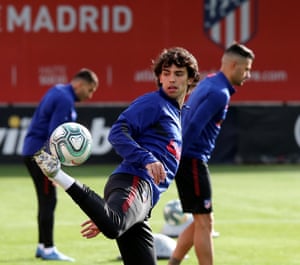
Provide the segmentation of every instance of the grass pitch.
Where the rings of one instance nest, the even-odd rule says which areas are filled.
[[[300,165],[223,166],[217,165],[210,165],[214,197],[215,229],[222,235],[214,240],[215,250],[215,265],[272,265],[276,264],[293,265],[300,264],[299,242],[300,238]],[[1,203],[0,224],[0,264],[15,265],[39,264],[46,262],[34,258],[37,238],[36,217],[36,198],[32,181],[24,167],[20,165],[0,165],[0,199]],[[117,258],[119,254],[115,241],[107,239],[101,235],[93,239],[83,239],[80,234],[80,224],[87,218],[62,189],[58,189],[58,202],[56,212],[55,241],[59,250],[75,258],[77,264],[84,265],[98,264],[109,265],[123,264]],[[66,171],[101,194],[107,177],[112,170],[114,166],[101,166],[88,165],[75,168],[67,168]],[[174,183],[164,195],[153,211],[150,223],[154,232],[159,233],[164,223],[162,209],[166,202],[178,197]],[[189,253],[189,257],[182,264],[197,264],[193,248]],[[158,265],[167,265],[167,260],[159,260]],[[62,262],[49,262],[54,265]]]

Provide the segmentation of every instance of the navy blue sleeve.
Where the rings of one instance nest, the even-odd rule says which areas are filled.
[[[112,127],[109,136],[109,140],[112,145],[117,153],[124,159],[131,163],[137,164],[142,167],[149,163],[157,162],[158,160],[152,153],[141,146],[139,142],[143,140],[143,132],[159,119],[160,112],[160,108],[156,107],[159,102],[154,102],[145,97],[143,97],[138,99],[129,106],[119,117]]]
[[[193,109],[194,113],[188,115],[188,118],[184,117],[183,122],[183,147],[186,151],[193,143],[194,138],[197,142],[198,137],[206,126],[211,120],[214,115],[225,107],[228,103],[228,99],[227,95],[221,92],[212,92],[207,95],[204,101],[202,101],[200,105],[199,103],[198,107]]]
[[[41,105],[44,107],[42,107],[42,111],[46,117],[49,117],[48,130],[48,135],[50,136],[54,129],[61,124],[66,122],[75,121],[76,115],[75,116],[76,111],[75,110],[73,101],[71,100],[63,94],[56,91],[52,92],[54,93],[49,94],[49,96],[44,99],[45,103]],[[74,119],[71,117],[74,116]],[[73,114],[72,116],[72,112],[74,112]]]

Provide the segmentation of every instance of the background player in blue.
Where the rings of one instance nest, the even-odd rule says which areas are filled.
[[[107,238],[116,239],[124,264],[129,265],[139,264],[148,265],[156,265],[156,258],[152,233],[147,221],[151,211],[159,199],[161,193],[166,190],[174,178],[178,168],[181,151],[182,140],[181,123],[181,109],[188,91],[195,86],[199,79],[198,67],[197,62],[193,55],[181,47],[177,47],[164,50],[153,63],[153,69],[157,80],[158,90],[144,95],[136,99],[119,117],[112,127],[108,139],[116,151],[123,159],[121,163],[110,176],[104,188],[104,199],[84,185],[78,183],[72,178],[59,169],[59,161],[43,151],[34,157],[44,172],[61,186],[91,219],[84,224],[83,235],[88,238],[95,236],[101,231]]]
[[[58,84],[48,90],[33,114],[32,120],[27,132],[23,145],[23,151],[22,153],[24,162],[33,180],[37,194],[38,204],[38,246],[36,252],[36,257],[46,260],[61,260],[72,261],[73,259],[64,255],[57,250],[54,244],[54,213],[57,200],[56,193],[56,189],[52,182],[50,182],[37,165],[32,156],[44,146],[45,146],[53,130],[59,125],[65,122],[76,121],[77,115],[75,108],[75,101],[82,101],[91,98],[98,86],[98,78],[95,73],[88,69],[82,69],[73,77],[69,84]]]
[[[255,54],[245,46],[235,43],[225,50],[222,59],[220,71],[215,74],[208,76],[200,82],[187,100],[186,107],[183,112],[182,122],[183,130],[183,143],[182,156],[179,168],[175,178],[179,196],[181,201],[184,212],[188,212],[193,214],[194,221],[181,233],[178,239],[176,248],[169,262],[169,265],[176,265],[180,264],[186,254],[193,245],[198,259],[198,264],[205,265],[213,265],[213,245],[212,238],[213,226],[212,203],[212,196],[209,171],[207,163],[215,146],[215,142],[221,128],[221,124],[225,119],[230,98],[235,91],[233,87],[242,85],[246,79],[250,78],[250,73]]]

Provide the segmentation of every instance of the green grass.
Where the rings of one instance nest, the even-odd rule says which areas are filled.
[[[214,165],[210,166],[214,195],[215,221],[215,229],[222,235],[214,240],[215,250],[215,265],[265,265],[286,264],[290,265],[299,264],[300,258],[299,246],[300,234],[300,165],[238,166],[221,166]],[[36,220],[36,201],[34,188],[31,179],[22,165],[0,165],[0,199],[1,203],[0,224],[0,264],[13,265],[39,264],[44,262],[34,258],[37,237]],[[58,188],[58,201],[56,213],[56,220],[55,239],[57,247],[63,252],[75,258],[77,264],[84,265],[97,264],[114,265],[122,263],[116,259],[118,252],[115,242],[102,236],[87,240],[80,236],[80,224],[87,218],[62,190]],[[68,172],[101,194],[107,176],[112,170],[113,166],[83,166],[78,168],[68,168]],[[177,198],[176,186],[173,184],[163,197],[152,213],[151,224],[153,231],[159,233],[164,223],[162,212],[163,206],[168,200]],[[194,252],[191,250],[188,258],[182,264],[197,264]],[[166,265],[167,261],[163,260],[158,262],[159,265]],[[61,262],[51,262],[52,265],[61,264]]]

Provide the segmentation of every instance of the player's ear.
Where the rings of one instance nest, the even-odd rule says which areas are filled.
[[[193,81],[192,77],[191,79],[190,77],[188,80],[188,85],[192,85]]]

